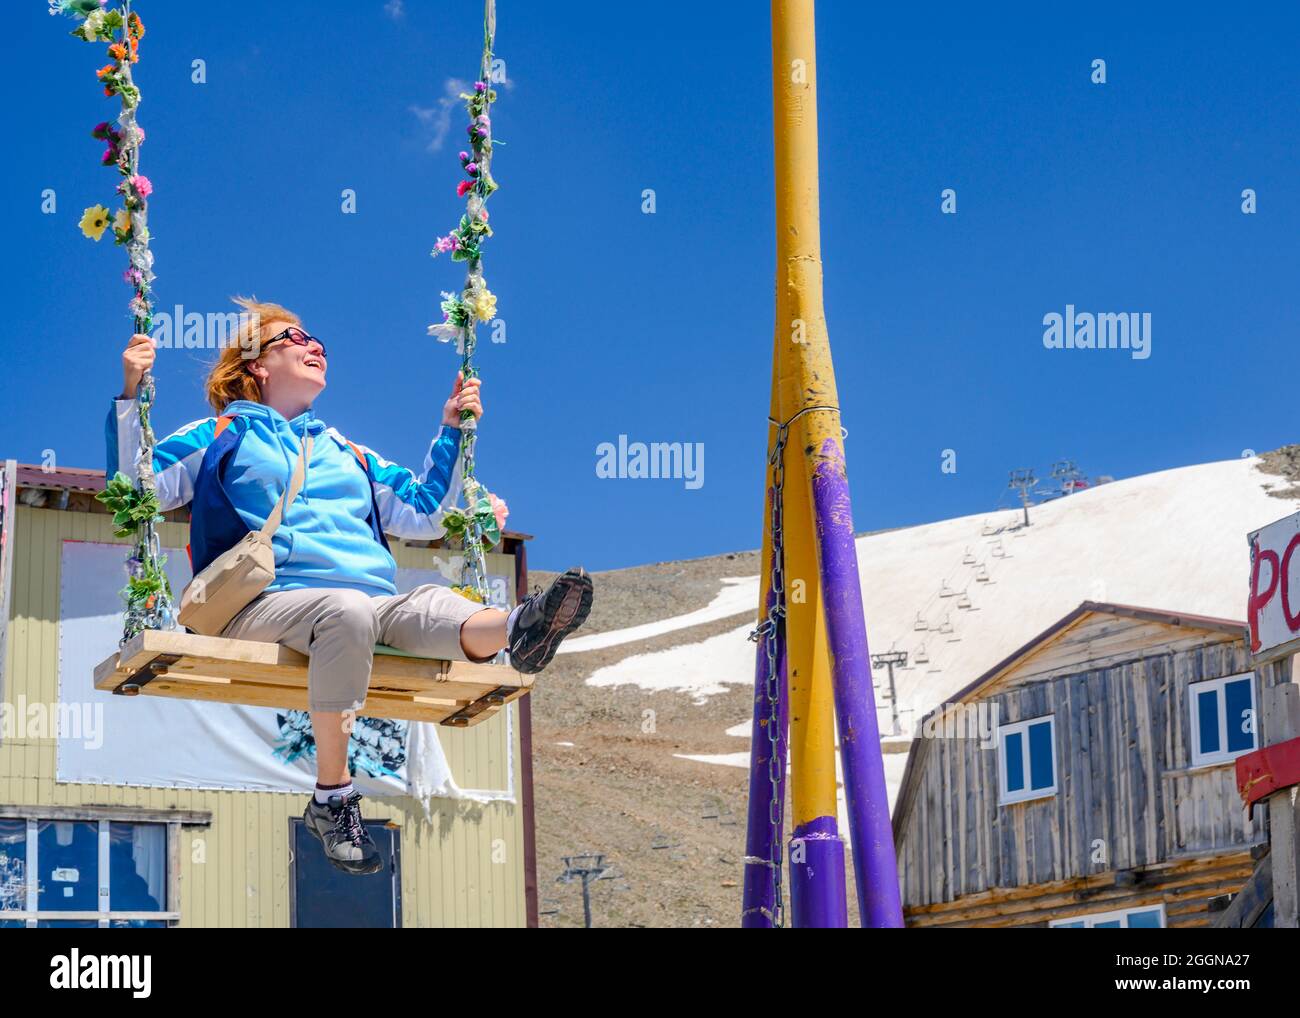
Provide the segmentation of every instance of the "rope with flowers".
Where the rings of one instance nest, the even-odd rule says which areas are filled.
[[[110,219],[109,209],[99,204],[86,209],[79,225],[84,234],[97,242],[111,225],[115,243],[126,248],[129,264],[123,276],[134,292],[128,307],[136,333],[149,333],[153,324],[152,301],[153,263],[147,219],[148,199],[153,189],[149,179],[139,173],[139,148],[146,136],[135,120],[141,94],[132,77],[131,65],[138,62],[138,49],[145,30],[139,15],[132,11],[130,0],[125,0],[119,9],[107,9],[107,0],[48,0],[49,14],[71,16],[81,22],[70,34],[89,43],[107,43],[110,62],[96,72],[107,97],[119,97],[122,109],[115,121],[99,123],[90,134],[106,144],[102,164],[116,167],[122,179],[116,188],[123,205]],[[174,627],[172,592],[165,571],[156,526],[161,520],[152,463],[156,440],[149,417],[155,396],[154,378],[146,371],[135,399],[141,434],[135,482],[119,471],[96,498],[113,511],[116,537],[135,537],[135,546],[128,560],[128,584],[122,593],[126,603],[123,642],[145,629],[165,629]]]
[[[489,171],[494,147],[489,112],[497,94],[492,87],[492,62],[495,31],[495,0],[485,0],[484,41],[479,75],[470,92],[461,94],[470,119],[466,130],[470,149],[458,153],[466,177],[458,184],[457,195],[466,199],[466,211],[455,229],[437,240],[431,255],[450,253],[452,260],[467,262],[467,279],[460,294],[444,291],[441,306],[444,322],[429,326],[428,332],[444,342],[457,341],[462,357],[463,380],[480,377],[473,359],[477,325],[496,317],[496,298],[484,281],[481,246],[493,232],[488,224],[487,199],[499,187]],[[443,522],[449,537],[467,553],[460,586],[453,589],[485,604],[488,596],[484,548],[499,543],[506,505],[482,485],[475,476],[476,419],[471,411],[461,411],[463,491],[466,505],[446,512]]]

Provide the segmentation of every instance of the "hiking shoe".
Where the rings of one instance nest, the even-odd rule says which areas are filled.
[[[536,673],[545,668],[554,655],[561,640],[580,626],[588,616],[593,601],[593,587],[591,579],[584,569],[577,567],[568,570],[556,578],[545,591],[538,591],[525,599],[507,636],[507,646],[512,666],[522,673]]]
[[[327,804],[320,804],[312,797],[303,815],[305,826],[321,843],[327,858],[335,867],[353,874],[372,874],[383,868],[381,855],[362,822],[359,804],[362,796],[355,791],[345,799],[337,794],[330,796]]]

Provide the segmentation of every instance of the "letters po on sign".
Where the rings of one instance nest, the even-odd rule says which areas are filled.
[[[1300,512],[1249,534],[1250,560],[1250,588],[1247,606],[1248,634],[1252,659],[1257,663],[1276,659],[1300,650]]]

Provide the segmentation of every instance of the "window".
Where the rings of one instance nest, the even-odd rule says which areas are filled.
[[[1000,726],[998,732],[999,803],[1006,804],[1050,796],[1056,794],[1054,716],[1048,716]]]
[[[1055,928],[1165,928],[1165,914],[1163,905],[1156,905],[1099,913],[1051,921],[1048,927]]]
[[[1191,684],[1188,689],[1191,708],[1191,762],[1193,767],[1230,761],[1256,748],[1254,675],[1250,672]]]
[[[179,919],[179,914],[166,912],[168,883],[168,832],[166,824],[121,822],[107,819],[60,819],[0,817],[0,927],[164,927]]]

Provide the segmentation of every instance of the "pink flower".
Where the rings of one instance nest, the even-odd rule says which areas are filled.
[[[471,162],[465,165],[466,172],[473,176],[477,175],[479,169],[477,163]]]
[[[103,165],[111,165],[117,160],[117,153],[111,146],[105,150],[102,159]]]
[[[474,85],[476,92],[485,92],[487,87],[485,83],[481,81],[477,81]]]
[[[469,180],[463,180],[458,184],[457,193],[458,197],[464,197],[467,192],[473,187],[475,181]]]
[[[151,182],[147,177],[138,174],[130,178],[132,184],[136,189],[140,196],[147,199],[153,190]]]
[[[488,497],[497,521],[498,528],[503,530],[509,513],[508,507],[504,500],[500,499],[496,495],[489,493]]]
[[[460,151],[458,154],[460,161],[464,164],[468,162],[470,158],[468,153],[464,151]]]
[[[126,283],[137,286],[142,282],[142,275],[138,269],[133,267],[127,269],[123,274],[123,278]]]
[[[448,236],[440,237],[436,242],[435,247],[438,252],[446,252],[452,250],[453,246],[452,239]]]

